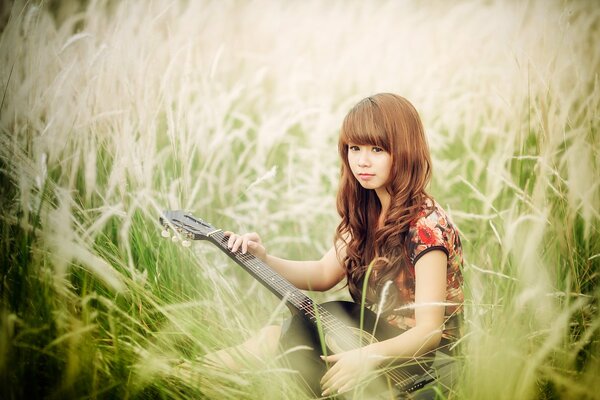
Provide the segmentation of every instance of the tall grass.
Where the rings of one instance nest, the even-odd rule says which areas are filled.
[[[317,257],[330,246],[336,221],[334,199],[338,178],[337,131],[345,111],[358,99],[381,90],[400,93],[415,103],[424,120],[434,158],[433,195],[450,213],[462,232],[465,250],[466,334],[459,351],[464,367],[447,397],[468,399],[599,398],[599,268],[600,140],[598,135],[600,10],[592,1],[462,2],[239,2],[202,1],[98,2],[15,2],[1,6],[0,80],[3,98],[0,110],[1,249],[0,369],[2,397],[109,397],[305,398],[286,372],[269,360],[235,375],[199,368],[184,376],[171,366],[179,360],[191,361],[211,350],[238,343],[264,324],[285,318],[282,304],[208,244],[195,244],[190,251],[160,238],[157,216],[163,208],[187,208],[221,228],[260,231],[270,252],[295,259]],[[345,290],[315,295],[318,300],[346,298]]]

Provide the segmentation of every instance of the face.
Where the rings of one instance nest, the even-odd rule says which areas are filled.
[[[360,184],[366,189],[373,189],[375,190],[385,188],[389,180],[392,163],[392,159],[390,154],[380,147],[369,145],[359,145],[352,143],[348,143],[348,161],[353,174]]]

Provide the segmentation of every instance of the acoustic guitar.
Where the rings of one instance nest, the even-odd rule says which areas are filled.
[[[221,230],[187,212],[179,211],[164,211],[159,220],[164,229],[162,234],[165,238],[174,233],[174,240],[181,239],[184,246],[189,246],[192,240],[207,240],[215,245],[287,305],[293,316],[291,323],[281,341],[284,348],[292,349],[301,346],[301,350],[286,352],[290,365],[299,372],[299,376],[314,395],[319,396],[321,392],[319,381],[327,367],[319,356],[323,354],[333,354],[361,347],[373,342],[384,340],[400,335],[402,331],[379,319],[374,312],[355,303],[343,301],[336,301],[318,304],[272,269],[264,262],[250,253],[242,254],[239,250],[234,253],[227,246],[228,239]],[[430,362],[413,362],[397,365],[388,365],[366,384],[361,398],[371,398],[375,394],[386,393],[386,398],[395,397],[402,397],[423,387],[437,378]]]

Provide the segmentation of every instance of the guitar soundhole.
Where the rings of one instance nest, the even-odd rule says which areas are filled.
[[[338,353],[351,350],[368,345],[368,344],[377,342],[377,339],[373,335],[358,328],[349,327],[346,332],[350,332],[350,334],[339,335],[337,334],[325,334],[325,342],[328,348],[334,353]]]

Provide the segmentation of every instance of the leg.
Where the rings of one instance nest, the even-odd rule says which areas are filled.
[[[273,325],[262,328],[256,335],[239,345],[209,353],[205,357],[205,364],[226,368],[233,370],[238,370],[242,368],[240,364],[240,359],[258,361],[274,357],[277,353],[281,331],[281,326],[277,325]]]
[[[198,358],[198,363],[186,361],[180,363],[174,367],[173,374],[187,380],[202,379],[201,375],[202,366],[207,366],[227,369],[235,371],[242,369],[244,365],[244,361],[254,361],[265,360],[275,355],[277,351],[279,343],[279,337],[281,333],[281,327],[276,325],[264,327],[256,335],[239,345],[209,353],[202,359]]]

